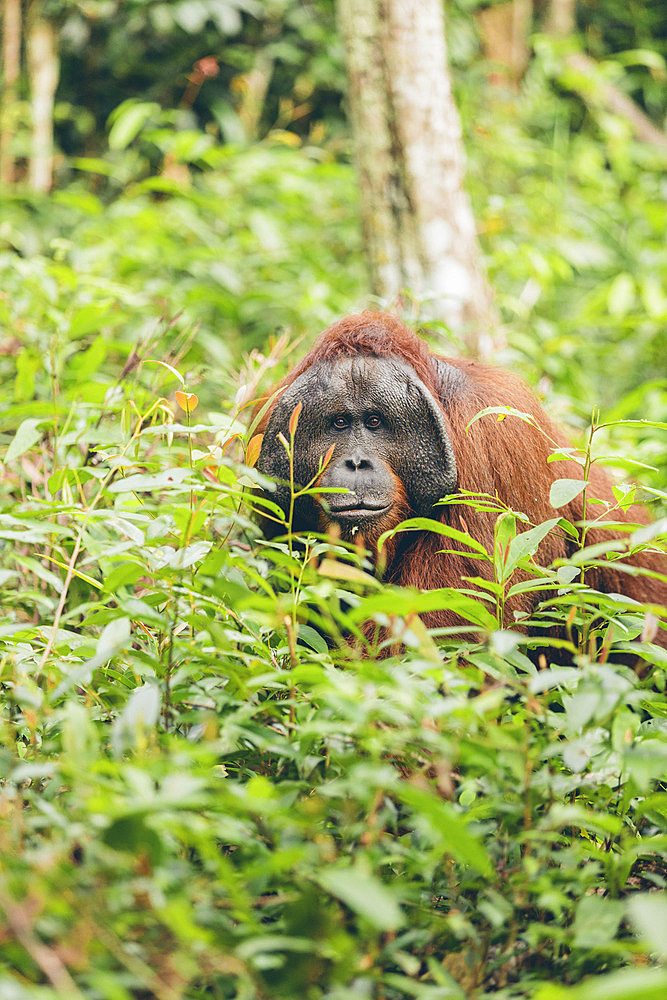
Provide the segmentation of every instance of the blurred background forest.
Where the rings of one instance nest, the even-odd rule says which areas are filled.
[[[277,330],[311,337],[333,318],[369,302],[346,108],[344,63],[333,0],[30,0],[4,0],[3,178],[0,194],[0,321],[4,330],[2,374],[17,402],[31,399],[36,371],[46,353],[65,354],[73,366],[100,365],[109,352],[121,358],[161,320],[170,324],[170,339],[197,331],[187,361],[211,373],[202,391],[207,404],[232,392],[228,379],[242,352],[264,347]],[[460,0],[446,4],[449,56],[468,160],[468,184],[491,283],[509,344],[501,358],[551,394],[570,420],[588,416],[594,402],[609,416],[657,416],[664,403],[666,276],[665,136],[667,27],[661,0],[516,0],[492,4]],[[440,328],[440,343],[453,352],[462,349]],[[650,461],[651,443],[632,440]],[[419,303],[411,303],[406,319],[419,319]],[[25,348],[15,371],[13,342]]]

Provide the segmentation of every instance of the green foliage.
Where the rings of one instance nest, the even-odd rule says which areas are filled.
[[[253,432],[239,420],[248,396],[209,412],[196,398],[213,396],[204,371],[197,379],[173,357],[167,330],[142,363],[124,366],[114,309],[95,300],[77,306],[33,371],[29,418],[24,394],[7,409],[0,523],[3,595],[0,835],[1,993],[16,998],[105,997],[419,997],[658,997],[666,979],[653,962],[664,952],[665,824],[665,667],[660,651],[641,640],[642,610],[586,590],[577,580],[581,567],[601,553],[574,556],[575,580],[532,562],[540,539],[557,521],[520,533],[520,514],[500,509],[494,553],[468,544],[497,567],[490,593],[443,591],[420,594],[380,585],[363,555],[324,539],[260,541],[252,509],[282,518],[244,454]],[[516,586],[515,567],[541,589],[561,580],[539,615],[608,635],[600,661],[586,640],[575,654],[578,665],[538,670],[527,656],[527,640],[503,619],[503,595]],[[50,268],[67,278],[67,266],[35,256],[24,270],[24,333],[34,334],[63,308]],[[440,606],[455,608],[470,625],[435,642],[416,614]],[[651,673],[643,680],[626,666],[602,662],[618,646],[643,657]],[[488,507],[493,498],[467,497],[462,501]],[[256,356],[247,384],[265,363]]]
[[[173,357],[180,341],[193,345],[187,358],[197,371],[203,366],[224,384],[239,349],[263,346],[282,327],[299,336],[305,329],[324,326],[358,296],[363,281],[354,179],[350,169],[330,161],[321,162],[281,146],[259,146],[240,153],[220,148],[208,152],[216,166],[184,188],[166,177],[152,177],[130,186],[109,204],[78,183],[44,200],[11,193],[3,201],[3,220],[0,229],[0,322],[7,338],[0,371],[16,401],[27,403],[36,394],[45,406],[52,389],[40,373],[46,358],[59,388],[65,368],[73,365],[82,380],[95,373],[85,390],[87,403],[100,403],[117,377],[116,361],[123,367],[137,349],[142,357],[150,344]],[[108,168],[127,178],[137,168],[133,149]],[[205,387],[208,403],[220,397],[220,385],[210,378]],[[19,344],[21,351],[16,369],[11,355]]]
[[[470,187],[510,345],[501,360],[550,385],[550,404],[583,424],[594,401],[605,406],[578,460],[585,479],[553,484],[553,518],[539,526],[487,496],[464,495],[457,501],[497,514],[493,552],[466,533],[421,517],[399,529],[437,531],[442,548],[462,542],[494,571],[486,586],[418,593],[381,584],[367,556],[323,538],[261,540],[257,519],[283,517],[257,472],[251,401],[282,375],[289,347],[365,301],[354,172],[321,144],[340,130],[341,68],[330,3],[133,3],[58,4],[65,21],[59,136],[64,151],[96,153],[63,162],[60,189],[47,199],[12,191],[0,194],[0,592],[0,995],[11,1000],[160,1000],[528,997],[544,1000],[648,1000],[665,995],[667,841],[665,653],[651,643],[652,620],[641,606],[587,589],[586,568],[660,542],[665,523],[638,527],[624,543],[586,544],[587,525],[570,525],[558,511],[584,485],[592,458],[642,478],[648,496],[660,496],[666,388],[661,376],[667,296],[661,162],[609,116],[591,113],[569,90],[561,52],[543,41],[519,95],[508,100],[482,83],[471,22],[458,15],[451,36],[470,161]],[[579,8],[595,55],[626,49],[624,82],[654,114],[660,107],[660,62],[628,53],[647,46],[648,17],[622,45],[639,5],[606,3]],[[266,54],[273,68],[257,133],[271,139],[248,147],[237,81]],[[507,598],[530,589],[545,595],[533,621],[564,662],[545,667],[506,611]],[[195,106],[177,109],[193,62],[244,26]],[[539,564],[539,543],[549,531],[565,531],[578,543],[572,558],[552,567]],[[461,615],[462,628],[430,634],[418,615],[445,606]],[[87,77],[94,114],[74,106],[85,59],[103,70]],[[615,10],[614,33],[599,21],[597,6]],[[633,501],[635,486],[618,488],[618,507]],[[496,407],[498,419],[527,418]],[[98,138],[108,116],[108,149]]]
[[[663,192],[664,152],[631,140],[627,124],[609,115],[582,123],[579,103],[556,95],[553,85],[564,65],[546,42],[532,63],[519,95],[505,96],[497,92],[493,101],[470,104],[470,94],[460,93],[462,117],[473,124],[466,136],[470,161],[468,176],[490,274],[507,327],[508,347],[497,360],[528,375],[530,382],[565,396],[559,407],[569,422],[586,426],[594,403],[601,406],[608,422],[636,418],[663,420],[667,401],[664,362],[667,351],[667,259],[663,250],[667,219]],[[648,483],[664,485],[665,451],[647,426],[610,425],[598,438],[613,455],[623,452],[659,472],[646,474]],[[617,467],[635,475],[637,471],[622,461]]]
[[[343,125],[341,102],[344,85],[342,48],[336,32],[333,0],[312,0],[307,5],[295,0],[118,0],[52,0],[60,27],[62,72],[59,88],[58,145],[70,156],[80,155],[84,149],[99,153],[105,146],[104,127],[110,113],[124,101],[142,98],[168,108],[181,106],[190,128],[202,128],[227,142],[245,142],[288,127],[294,138],[312,133],[338,142]],[[202,57],[214,60],[216,70],[193,86],[193,69]],[[262,79],[258,107],[247,83],[254,72]],[[82,78],[86,79],[85,92],[81,87]]]

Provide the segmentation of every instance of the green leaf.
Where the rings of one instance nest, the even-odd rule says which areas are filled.
[[[136,687],[132,692],[121,713],[116,719],[112,728],[112,743],[115,754],[120,757],[125,750],[135,747],[147,729],[152,729],[156,724],[159,717],[162,699],[160,691],[155,683],[147,683],[140,687]]]
[[[487,552],[483,545],[467,533],[453,528],[448,525],[434,519],[423,517],[418,517],[405,520],[396,527],[385,532],[381,535],[377,545],[379,549],[383,546],[386,540],[393,537],[398,533],[406,531],[427,531],[457,540],[476,551],[487,556]]]
[[[136,855],[146,854],[154,864],[159,862],[163,856],[164,852],[162,841],[157,832],[151,827],[147,825],[144,818],[138,815],[131,815],[118,818],[111,823],[102,834],[102,840],[107,846],[119,851],[126,852]]]
[[[667,893],[663,890],[662,892],[642,893],[635,893],[628,897],[626,904],[629,917],[638,936],[644,939],[651,951],[655,953],[662,961],[667,961]]]
[[[97,173],[104,176],[111,176],[114,171],[113,165],[107,161],[100,158],[90,157],[74,157],[69,162],[72,168],[91,173]]]
[[[529,680],[529,691],[535,694],[557,687],[562,684],[576,684],[579,678],[579,672],[576,668],[566,667],[556,667],[544,670]]]
[[[598,429],[603,427],[614,426],[632,426],[640,428],[654,428],[667,430],[667,422],[638,418],[640,419],[621,419],[613,421],[604,422],[597,425]]]
[[[635,530],[630,537],[630,544],[634,546],[648,543],[657,537],[663,534],[667,534],[667,518],[660,518],[660,519],[640,527]]]
[[[319,653],[326,654],[329,650],[326,642],[322,635],[311,626],[300,624],[298,626],[298,641],[304,643]]]
[[[609,312],[614,316],[623,317],[630,311],[634,304],[635,300],[635,283],[633,277],[625,271],[615,276],[608,291],[607,299]]]
[[[34,446],[42,438],[42,431],[38,429],[45,421],[37,418],[28,418],[21,423],[7,449],[4,460],[5,464],[10,464]]]
[[[328,558],[324,558],[319,565],[318,571],[321,575],[326,577],[365,584],[376,589],[382,587],[377,578],[347,563]]]
[[[117,481],[109,485],[108,492],[113,493],[140,492],[147,492],[171,486],[180,486],[191,473],[189,468],[168,468],[154,474],[137,474]]]
[[[444,609],[461,616],[464,622],[470,622],[488,632],[497,629],[497,619],[486,609],[482,595],[475,597],[452,588],[441,588],[421,593],[416,591],[396,589],[384,586],[380,588],[378,594],[367,597],[347,613],[351,621],[360,622],[379,614],[406,616]]]
[[[553,482],[550,489],[549,500],[552,507],[557,508],[567,505],[581,493],[582,493],[588,484],[587,480],[559,479]]]
[[[131,633],[130,626],[130,619],[123,617],[114,619],[105,626],[97,642],[96,651],[96,658],[100,663],[109,659],[126,647],[129,642]]]
[[[165,362],[158,360],[149,359],[143,362],[145,364],[156,364],[161,366],[168,370],[180,383],[185,388],[185,380],[181,374],[172,366]]]
[[[36,374],[42,365],[41,359],[24,349],[18,355],[16,359],[16,366],[17,372],[14,384],[14,399],[18,402],[24,402],[30,400],[33,395],[35,387],[35,378]]]
[[[496,415],[498,421],[502,421],[508,416],[515,417],[533,426],[537,426],[534,416],[528,413],[520,411],[510,406],[494,406],[485,408],[478,412],[466,426],[466,433],[472,425],[481,418],[488,415]]]
[[[392,891],[374,875],[364,870],[361,866],[337,865],[326,869],[315,876],[319,885],[346,905],[361,917],[365,918],[377,928],[384,931],[393,931],[404,924],[404,916]]]
[[[609,540],[593,544],[586,547],[573,553],[568,560],[568,564],[579,566],[588,562],[592,562],[602,555],[611,552],[624,552],[627,548],[627,542],[621,539],[610,539]]]
[[[173,569],[184,569],[189,568],[202,559],[208,554],[212,547],[212,542],[203,541],[199,541],[176,551],[173,558],[170,559],[169,564]]]
[[[534,995],[534,1000],[663,1000],[667,993],[667,970],[643,967],[636,967],[619,970],[608,974],[588,977],[579,985],[567,988],[554,984],[541,986]]]
[[[611,944],[616,935],[623,916],[624,906],[619,899],[610,899],[605,896],[584,896],[579,902],[574,919],[574,948],[599,948]]]
[[[110,118],[113,122],[110,129],[108,140],[110,149],[119,150],[126,148],[136,137],[150,118],[160,112],[160,105],[154,102],[144,102],[126,101],[115,110]]]
[[[488,878],[493,875],[493,865],[485,847],[478,837],[470,831],[465,818],[451,803],[444,801],[432,791],[404,783],[399,788],[399,796],[412,810],[411,824],[420,829],[426,825],[432,840],[440,848],[450,854],[456,861],[477,871]]]
[[[516,535],[510,542],[508,557],[504,567],[504,579],[508,578],[517,566],[521,560],[536,553],[540,543],[546,536],[559,522],[560,518],[554,518]]]
[[[103,325],[113,317],[113,313],[109,307],[96,304],[88,304],[77,311],[70,322],[70,337],[77,339],[83,337],[92,332],[98,332]],[[102,340],[101,345],[95,342],[83,356],[77,354],[73,360],[78,364],[82,364],[84,356],[94,348],[97,353],[99,364],[103,360],[106,353],[106,343]]]

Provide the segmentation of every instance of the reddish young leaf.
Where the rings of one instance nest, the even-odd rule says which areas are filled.
[[[335,449],[335,444],[332,444],[328,449],[326,453],[321,461],[321,470],[325,469],[331,459],[332,456]]]
[[[195,409],[198,403],[198,395],[191,393],[187,393],[176,391],[175,396],[178,405],[188,413],[192,413]]]
[[[206,478],[215,485],[219,485],[219,482],[217,474],[217,466],[210,465],[203,468],[203,473]]]
[[[303,408],[303,404],[300,400],[296,405],[290,417],[289,424],[289,434],[293,437],[296,431],[300,414]]]
[[[247,466],[254,467],[259,457],[263,438],[263,434],[257,434],[251,438],[247,447],[245,461]]]
[[[278,441],[280,442],[289,455],[290,451],[290,447],[288,442],[283,433],[279,432],[276,436]]]

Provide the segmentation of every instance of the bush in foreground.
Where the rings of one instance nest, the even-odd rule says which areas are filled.
[[[543,611],[556,621],[616,622],[606,645],[636,652],[645,669],[597,661],[594,646],[573,650],[577,665],[539,669],[527,655],[526,638],[499,625],[490,602],[451,592],[421,595],[381,585],[360,555],[314,537],[305,546],[259,540],[245,487],[258,479],[238,448],[250,435],[234,413],[200,418],[201,407],[176,369],[144,365],[110,387],[102,404],[90,405],[84,363],[67,409],[24,419],[7,447],[2,501],[2,725],[0,993],[11,1000],[70,998],[385,998],[512,997],[657,999],[665,994],[667,799],[663,782],[667,770],[665,654],[641,638],[644,614],[566,583]],[[479,631],[479,643],[449,635],[438,647],[416,617],[426,601],[455,601]],[[384,657],[359,631],[368,619],[391,628],[403,647]]]

